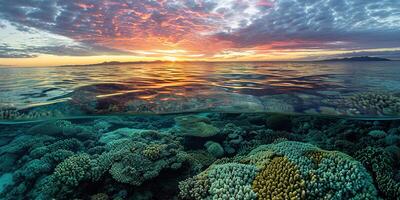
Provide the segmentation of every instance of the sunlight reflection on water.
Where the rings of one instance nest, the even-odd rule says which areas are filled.
[[[16,108],[24,108],[63,102],[72,102],[72,104],[85,107],[89,103],[97,113],[117,112],[152,112],[156,113],[181,112],[201,110],[264,112],[309,112],[316,113],[331,112],[328,114],[349,114],[338,110],[338,104],[329,104],[335,99],[350,96],[356,93],[376,91],[398,94],[400,85],[400,76],[397,68],[400,62],[347,62],[337,63],[303,62],[298,63],[284,62],[238,62],[234,63],[160,63],[90,66],[39,68],[0,68],[0,104]]]

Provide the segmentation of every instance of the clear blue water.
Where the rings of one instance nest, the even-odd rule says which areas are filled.
[[[247,63],[243,62],[233,63],[163,63],[66,67],[36,68],[0,68],[0,107],[4,110],[19,110],[26,115],[32,111],[36,112],[36,116],[46,116],[69,117],[85,115],[110,114],[159,114],[193,112],[263,112],[305,114],[313,114],[366,117],[398,117],[400,110],[400,75],[399,70],[400,62],[396,61],[386,62],[260,62]],[[356,105],[361,100],[368,102],[371,106]],[[42,113],[59,109],[60,113]],[[377,94],[382,95],[381,99],[367,94]],[[383,105],[378,104],[383,101]]]

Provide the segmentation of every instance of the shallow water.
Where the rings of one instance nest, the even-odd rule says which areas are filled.
[[[400,195],[400,108],[398,62],[305,63],[163,63],[75,67],[39,68],[0,68],[0,199],[208,199],[287,199],[291,197],[295,199],[398,199]]]
[[[82,115],[139,113],[156,114],[194,112],[262,112],[335,115],[365,117],[397,117],[400,112],[400,76],[398,69],[400,61],[390,62],[299,62],[207,63],[163,63],[87,66],[83,67],[21,68],[0,68],[0,105],[3,111],[17,111],[24,114],[25,118],[58,117],[69,117]],[[51,110],[55,113],[44,113]],[[10,115],[20,115],[20,113],[14,113]]]

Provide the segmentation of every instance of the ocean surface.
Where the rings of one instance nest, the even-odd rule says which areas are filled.
[[[382,62],[172,62],[52,67],[0,67],[0,199],[181,199],[400,199],[400,61]]]

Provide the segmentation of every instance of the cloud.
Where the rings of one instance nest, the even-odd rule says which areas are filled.
[[[4,22],[10,22],[21,32],[53,38],[59,38],[59,41],[43,41],[43,37],[36,37],[37,45],[32,46],[25,41],[18,40],[20,44],[11,44],[1,47],[2,56],[31,56],[42,53],[64,55],[130,54],[136,52],[149,52],[157,50],[185,49],[193,55],[202,55],[212,57],[216,55],[225,55],[230,51],[244,50],[252,49],[334,49],[359,50],[369,48],[391,48],[400,46],[400,0],[364,0],[360,1],[348,0],[183,0],[145,0],[137,1],[115,0],[76,0],[72,1],[58,0],[14,0],[12,1],[0,1],[0,29],[3,33],[7,26]]]
[[[297,43],[299,48],[303,44],[304,48],[308,48],[308,44],[313,44],[311,48],[325,48],[336,42],[343,44],[335,47],[356,49],[365,48],[400,47],[400,1],[392,0],[385,0],[379,1],[365,0],[361,1],[343,0],[279,0],[274,2],[274,6],[270,9],[261,17],[253,21],[251,25],[243,27],[233,32],[227,33],[222,32],[216,35],[219,39],[232,41],[238,47],[244,47],[272,44],[278,42],[285,42]]]

